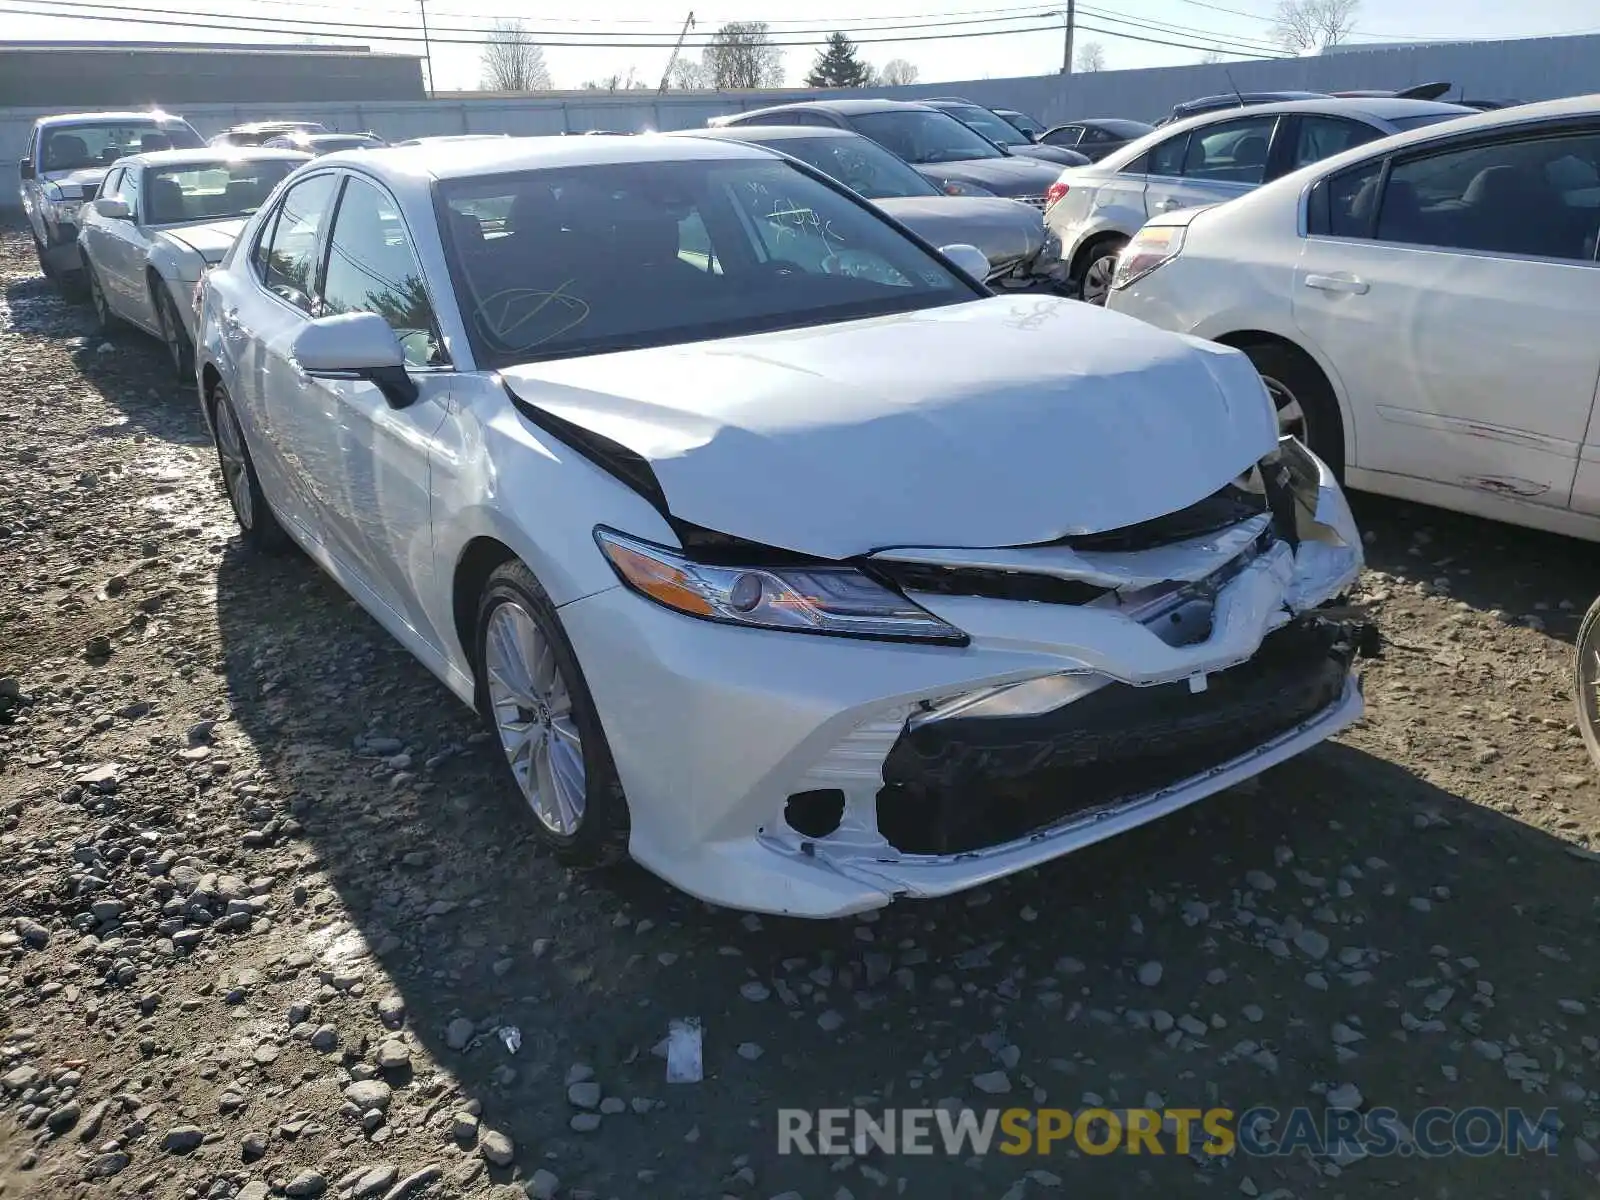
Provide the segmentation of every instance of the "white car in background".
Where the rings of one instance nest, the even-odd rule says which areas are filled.
[[[1229,204],[1155,218],[1121,257],[1108,305],[1161,327],[1242,347],[1265,377],[1285,429],[1300,433],[1325,461],[1342,469],[1350,486],[1557,532],[1600,540],[1600,423],[1594,419],[1600,363],[1600,261],[1600,95],[1512,108],[1421,130],[1323,162]]]
[[[1102,304],[1121,249],[1148,219],[1166,212],[1233,199],[1303,166],[1393,133],[1475,114],[1475,110],[1458,105],[1395,98],[1323,99],[1231,108],[1163,126],[1089,166],[1066,169],[1049,192],[1045,223],[1059,237],[1070,278],[1086,302]]]
[[[1055,297],[995,297],[845,188],[768,149],[732,141],[646,135],[466,141],[326,156],[297,172],[201,286],[200,385],[228,493],[248,544],[265,550],[297,542],[488,724],[545,846],[573,864],[632,857],[688,892],[725,906],[826,917],[976,886],[1163,816],[1320,742],[1362,712],[1351,664],[1362,630],[1324,605],[1357,577],[1361,540],[1332,474],[1293,440],[1280,444],[1265,389],[1244,355]]]
[[[203,272],[222,258],[251,214],[264,204],[275,186],[310,155],[290,151],[228,146],[141,154],[118,160],[107,173],[98,198],[84,207],[78,239],[90,297],[103,332],[124,321],[164,340],[179,378],[192,380],[194,333],[193,291]]]

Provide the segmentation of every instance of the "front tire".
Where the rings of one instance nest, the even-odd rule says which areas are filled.
[[[1592,761],[1600,767],[1600,599],[1596,599],[1584,617],[1577,636],[1573,668],[1575,703],[1580,731]]]
[[[290,539],[273,513],[264,495],[235,410],[224,386],[218,382],[207,399],[211,408],[213,434],[223,478],[224,489],[232,507],[244,541],[251,549],[268,554],[279,554],[291,547]]]
[[[180,381],[194,382],[194,346],[164,280],[154,277],[150,283],[157,319],[175,376]]]
[[[96,321],[96,332],[104,336],[113,335],[121,323],[110,306],[108,297],[97,273],[85,257],[82,273]]]
[[[555,607],[533,573],[517,561],[500,566],[489,578],[480,601],[475,648],[478,667],[478,704],[487,725],[499,743],[516,787],[533,815],[533,833],[562,863],[594,868],[615,862],[626,854],[629,828],[627,805],[594,703]]]
[[[1239,345],[1255,366],[1272,398],[1277,411],[1280,435],[1295,435],[1326,464],[1337,478],[1343,478],[1345,442],[1341,416],[1331,387],[1317,364],[1297,348],[1278,342],[1252,342]]]

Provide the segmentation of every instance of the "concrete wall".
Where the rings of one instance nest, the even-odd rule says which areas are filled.
[[[1471,98],[1545,99],[1600,91],[1600,35],[1576,37],[1416,46],[1290,59],[1156,69],[918,85],[879,92],[902,99],[959,94],[982,103],[1025,110],[1051,124],[1076,117],[1109,116],[1155,120],[1180,100],[1232,90],[1229,80],[1241,90],[1345,90],[1400,87],[1435,80],[1452,80]],[[827,93],[786,91],[758,93],[567,93],[543,97],[455,97],[409,102],[261,104],[188,104],[175,107],[206,136],[239,121],[277,117],[316,119],[341,129],[372,129],[392,139],[429,134],[501,131],[521,135],[556,134],[595,128],[619,130],[674,129],[702,126],[713,115]],[[0,205],[16,206],[18,191],[16,168],[32,120],[52,109],[0,109]]]

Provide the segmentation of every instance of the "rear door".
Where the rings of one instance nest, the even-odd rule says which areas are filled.
[[[1291,291],[1294,321],[1339,373],[1355,423],[1352,465],[1562,507],[1569,503],[1600,377],[1600,340],[1594,335],[1594,314],[1600,310],[1600,273],[1594,255],[1600,226],[1600,126],[1565,125],[1463,136],[1387,159],[1373,159],[1319,182],[1310,195],[1306,237]],[[1600,512],[1600,473],[1586,471],[1580,507]]]
[[[1241,115],[1196,128],[1172,140],[1185,142],[1181,159],[1169,152],[1158,163],[1154,157],[1145,196],[1148,216],[1225,201],[1250,192],[1265,180],[1280,120],[1276,114]]]
[[[1268,169],[1268,178],[1272,179],[1385,136],[1388,132],[1362,121],[1322,114],[1293,114],[1285,118],[1277,139],[1277,150]]]

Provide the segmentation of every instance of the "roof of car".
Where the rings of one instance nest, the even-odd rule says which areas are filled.
[[[111,111],[53,114],[38,118],[35,124],[42,125],[62,123],[72,123],[77,124],[94,122],[133,121],[142,121],[146,120],[179,122],[184,120],[180,115],[159,111],[144,110],[142,111]]]
[[[1238,107],[1202,113],[1157,127],[1155,132],[1167,135],[1186,129],[1242,118],[1298,113],[1368,116],[1382,120],[1433,114],[1467,113],[1471,111],[1460,105],[1434,101],[1411,100],[1391,97],[1355,98],[1322,97],[1314,99],[1287,101]]]
[[[298,151],[248,146],[236,147],[209,147],[155,151],[125,156],[119,160],[119,165],[138,164],[153,166],[177,166],[224,161],[278,160],[307,161],[310,156]]]
[[[865,140],[861,134],[837,127],[797,125],[791,126],[757,125],[749,126],[738,125],[676,131],[669,136],[707,136],[731,140],[754,141],[778,141],[804,138],[809,139],[824,138]]]
[[[430,143],[410,146],[390,146],[356,152],[338,152],[319,159],[319,164],[358,166],[377,175],[445,180],[575,166],[715,159],[771,159],[771,153],[747,142],[720,138],[693,139],[656,133],[614,138],[545,136]]]
[[[818,109],[846,114],[899,110],[926,111],[931,107],[920,102],[910,102],[868,98],[864,99],[827,99],[802,101],[750,110],[730,115],[737,118],[795,108]]]

